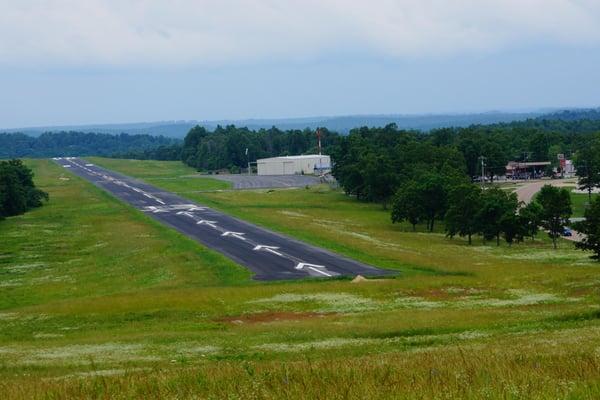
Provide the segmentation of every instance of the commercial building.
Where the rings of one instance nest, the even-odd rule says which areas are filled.
[[[547,167],[552,164],[549,162],[520,162],[510,161],[506,167],[506,177],[510,179],[533,179],[542,177]]]
[[[289,156],[260,159],[257,160],[257,171],[258,175],[283,175],[306,174],[320,174],[329,172],[331,169],[331,161],[329,155],[309,155]]]

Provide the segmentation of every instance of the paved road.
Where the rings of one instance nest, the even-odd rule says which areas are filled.
[[[517,189],[515,192],[520,202],[528,203],[532,201],[534,197],[541,189],[545,185],[550,185],[558,187],[571,186],[576,185],[576,182],[571,181],[549,180],[542,180],[525,184]],[[563,236],[564,239],[577,242],[581,241],[584,237],[582,234],[572,229],[572,236]],[[571,223],[582,219],[580,218],[570,218]]]
[[[316,185],[320,183],[320,179],[316,176],[304,175],[280,175],[266,176],[262,175],[222,174],[215,175],[210,175],[210,177],[224,181],[231,182],[234,189],[249,189],[272,188],[301,187]]]
[[[276,280],[315,277],[325,278],[342,275],[353,276],[357,275],[372,276],[387,275],[393,272],[375,268],[325,250],[267,230],[193,202],[134,179],[97,166],[78,158],[55,158],[54,160],[65,168],[161,222],[172,227],[208,247],[221,253],[254,272],[254,280]]]
[[[514,192],[518,195],[518,200],[527,203],[531,202],[536,193],[539,192],[544,185],[550,185],[558,187],[571,186],[576,186],[576,182],[571,181],[549,180],[541,180],[539,181],[534,181],[530,183],[525,183]]]

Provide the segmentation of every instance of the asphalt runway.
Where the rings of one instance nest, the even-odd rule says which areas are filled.
[[[328,278],[342,275],[347,276],[374,276],[391,275],[391,271],[379,269],[240,220],[124,175],[97,166],[79,158],[53,158],[56,162],[71,172],[83,178],[157,220],[173,228],[208,247],[219,252],[252,271],[256,280],[275,280],[300,279],[309,277]]]

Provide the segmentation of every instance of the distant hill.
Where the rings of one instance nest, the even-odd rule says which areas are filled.
[[[183,138],[191,128],[197,125],[198,121],[161,121],[157,122],[147,122],[135,123],[113,124],[77,125],[29,127],[6,129],[0,129],[0,133],[23,133],[32,136],[37,136],[47,132],[68,132],[72,131],[88,133],[99,133],[115,135],[116,134],[126,133],[132,135],[143,135],[162,136],[170,138]]]
[[[564,110],[558,111],[540,116],[536,119],[553,120],[573,121],[578,120],[600,120],[600,108],[596,108],[594,109],[582,109]]]
[[[124,154],[133,152],[140,153],[147,151],[164,154],[179,151],[173,147],[179,147],[180,140],[160,136],[146,135],[112,134],[68,131],[70,132],[47,132],[35,137],[21,133],[0,133],[0,158],[41,157],[82,156],[90,155],[109,156],[116,154]]]
[[[353,128],[362,126],[379,127],[392,123],[396,123],[400,129],[428,131],[433,129],[445,127],[463,127],[473,125],[485,125],[499,123],[506,123],[531,119],[567,120],[590,119],[595,120],[600,119],[600,109],[571,109],[556,111],[541,110],[529,112],[497,112],[454,114],[391,115],[360,115],[321,117],[266,119],[221,120],[209,121],[165,121],[136,123],[63,126],[31,127],[8,129],[0,130],[0,132],[20,132],[32,136],[38,136],[45,132],[74,131],[113,134],[127,133],[133,135],[143,134],[173,138],[183,138],[193,126],[200,125],[212,130],[218,125],[234,125],[255,130],[263,128],[267,129],[273,126],[283,130],[323,127],[344,134]]]

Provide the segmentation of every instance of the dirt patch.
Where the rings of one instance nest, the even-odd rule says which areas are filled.
[[[361,275],[357,275],[351,282],[352,283],[356,283],[375,282],[382,282],[387,280],[383,279],[366,278]]]
[[[315,318],[322,318],[333,315],[338,313],[301,312],[260,312],[262,313],[247,314],[217,319],[218,322],[222,322],[234,324],[243,324],[266,323],[282,321],[297,321]]]

